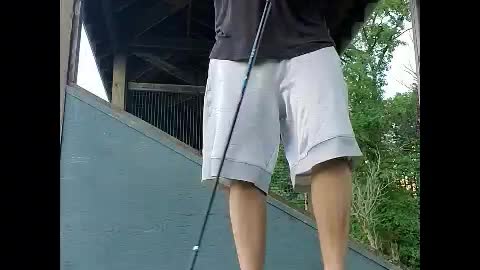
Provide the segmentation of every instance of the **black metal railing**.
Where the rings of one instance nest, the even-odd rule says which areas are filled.
[[[127,111],[145,121],[183,142],[198,150],[201,150],[202,144],[202,128],[203,106],[203,94],[197,94],[175,93],[155,91],[149,91],[129,90],[127,97]]]

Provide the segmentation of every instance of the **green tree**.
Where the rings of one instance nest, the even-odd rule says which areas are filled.
[[[352,220],[352,236],[387,255],[393,261],[415,269],[419,268],[419,209],[417,192],[419,180],[419,140],[416,122],[416,98],[414,90],[387,100],[383,100],[383,88],[386,83],[385,79],[395,48],[403,44],[398,38],[406,31],[405,22],[409,20],[408,2],[404,0],[385,0],[380,2],[371,16],[342,57],[345,76],[349,89],[352,124],[361,148],[365,155],[365,162],[356,168],[354,183],[354,200],[372,201],[364,198],[368,191],[374,182],[379,187],[384,187],[383,191],[370,212],[369,221],[365,216],[353,215]],[[375,175],[371,175],[371,164],[378,164],[379,168]],[[359,201],[354,201],[352,211]],[[382,162],[378,163],[378,157],[382,157]]]
[[[419,151],[420,145],[419,135],[416,129],[416,94],[413,90],[402,94],[398,94],[394,97],[385,101],[386,121],[388,125],[383,139],[385,160],[382,170],[394,179],[394,184],[390,185],[379,208],[378,216],[380,220],[376,229],[385,243],[381,250],[394,260],[414,269],[419,269],[419,200],[420,166],[419,161],[420,155]]]
[[[387,99],[383,98],[383,88],[386,84],[386,74],[389,69],[394,50],[404,43],[398,39],[407,29],[405,24],[410,18],[408,0],[382,0],[342,56],[342,63],[349,94],[350,117],[358,141],[365,158],[359,163],[354,172],[354,201],[352,205],[352,219],[351,236],[389,257],[393,261],[408,268],[419,269],[419,136],[417,128],[417,107],[415,85],[412,86],[412,91]],[[294,192],[291,186],[287,163],[282,150],[281,150],[272,181],[272,191],[278,193],[300,208],[304,202],[302,195]]]
[[[344,72],[349,91],[349,96],[352,124],[366,158],[374,158],[382,139],[383,129],[385,125],[383,101],[383,87],[386,83],[385,79],[394,50],[403,43],[399,38],[406,30],[405,23],[409,18],[408,0],[384,0],[379,2],[376,8],[353,41],[344,53],[342,57]]]

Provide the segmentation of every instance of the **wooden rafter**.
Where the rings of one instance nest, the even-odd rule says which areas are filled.
[[[134,91],[144,91],[167,92],[172,93],[191,94],[204,94],[205,90],[205,86],[184,85],[168,84],[141,83],[129,82],[128,85],[128,89]]]
[[[137,20],[135,20],[132,30],[132,34],[133,38],[137,38],[153,27],[164,21],[167,18],[188,5],[188,0],[179,0],[175,1],[158,1],[153,7],[146,9],[145,14],[139,14],[136,16]]]
[[[116,2],[115,0],[115,5],[113,7],[113,12],[117,13],[122,11],[126,9],[131,6],[139,0],[117,0]]]
[[[134,52],[134,56],[135,55],[145,61],[150,63],[157,68],[184,82],[188,84],[195,85],[196,83],[196,78],[190,73],[188,73],[167,62],[164,58],[150,53],[144,53]]]
[[[214,43],[213,41],[187,38],[159,38],[145,37],[134,41],[129,44],[131,50],[135,52],[136,49],[141,48],[150,48],[163,49],[176,50],[199,51],[210,51]]]
[[[116,25],[113,18],[112,11],[111,0],[101,0],[102,8],[102,13],[104,16],[104,18],[108,34],[108,37],[111,43],[111,48],[114,52],[117,48],[118,44],[118,35],[116,29]]]

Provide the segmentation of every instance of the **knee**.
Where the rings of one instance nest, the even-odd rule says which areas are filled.
[[[231,186],[230,188],[235,190],[237,192],[246,193],[244,192],[249,193],[253,192],[254,193],[258,193],[262,195],[266,195],[266,193],[259,188],[253,183],[246,181],[238,180],[234,180],[236,181],[232,181]]]
[[[256,186],[252,183],[246,181],[238,180],[233,180],[231,184],[232,189],[233,188],[240,189],[251,189],[255,187]]]
[[[225,195],[229,195],[230,191],[230,186],[222,184],[219,184],[218,186],[218,190],[219,190],[225,193]]]
[[[252,183],[246,181],[236,180],[230,180],[230,182],[228,185],[219,183],[218,188],[218,190],[223,192],[227,197],[228,198],[230,194],[232,189],[235,190],[242,190],[244,191],[257,189],[255,185]]]
[[[256,194],[259,193],[263,195],[267,195],[264,192],[259,189],[253,184],[249,182],[245,181],[236,180],[232,181],[231,181],[230,185],[219,184],[218,189],[218,190],[223,192],[224,193],[227,204],[228,205],[229,205],[231,192],[233,189],[233,193],[238,194],[252,194],[252,192]]]
[[[344,172],[351,173],[352,169],[352,165],[351,160],[345,157],[340,157],[342,158],[337,158],[333,159],[320,163],[316,165],[312,168],[312,174],[315,174],[327,172]]]

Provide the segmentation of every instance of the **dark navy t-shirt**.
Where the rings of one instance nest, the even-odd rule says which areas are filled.
[[[272,0],[272,7],[270,15],[266,23],[265,30],[260,45],[257,58],[280,59],[288,59],[326,47],[334,45],[326,24],[324,12],[327,0]],[[214,0],[216,41],[209,58],[232,60],[236,61],[248,59],[265,4],[266,0]]]

